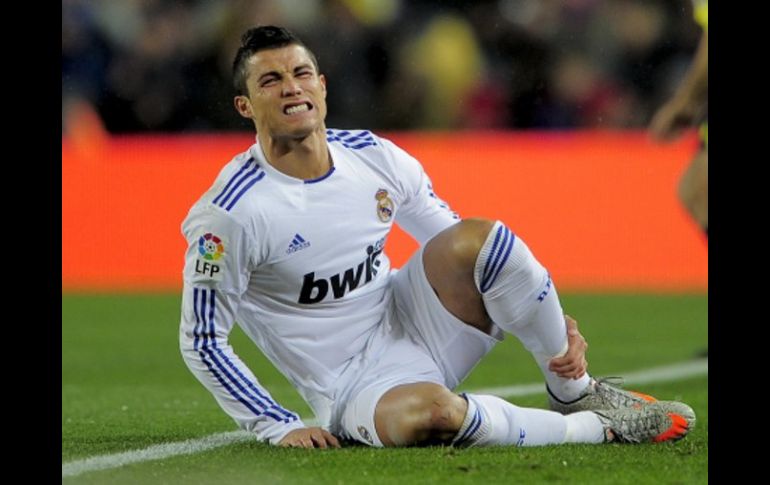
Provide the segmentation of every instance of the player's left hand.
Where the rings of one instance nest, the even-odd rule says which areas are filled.
[[[319,427],[309,427],[296,429],[290,432],[279,442],[279,446],[285,447],[308,448],[341,448],[340,444],[336,437],[324,429]]]
[[[568,378],[579,379],[586,373],[588,364],[585,355],[588,345],[585,339],[578,330],[577,325],[577,321],[565,313],[565,320],[567,329],[568,349],[564,356],[554,358],[549,361],[549,370],[556,373],[559,377]]]

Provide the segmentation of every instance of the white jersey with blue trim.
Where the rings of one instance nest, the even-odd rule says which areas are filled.
[[[385,316],[392,295],[389,290],[390,262],[382,250],[394,221],[422,244],[460,219],[433,192],[431,183],[418,161],[389,141],[368,131],[328,130],[326,136],[333,166],[327,174],[314,180],[302,180],[288,176],[268,164],[258,142],[226,164],[212,186],[191,209],[181,228],[188,244],[185,262],[180,344],[187,366],[215,397],[220,405],[242,428],[255,432],[258,438],[276,444],[291,430],[305,426],[296,414],[279,405],[232,350],[227,338],[236,321],[267,357],[288,378],[326,426],[340,376],[363,351]]]

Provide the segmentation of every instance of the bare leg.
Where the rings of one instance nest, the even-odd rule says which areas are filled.
[[[678,189],[678,194],[681,201],[696,222],[706,231],[708,227],[708,150],[702,150],[693,160],[681,178]]]
[[[423,260],[427,278],[442,303],[454,316],[486,333],[490,333],[492,324],[474,279],[474,269],[480,250],[495,222],[482,219],[467,219],[445,230],[431,240],[426,246],[423,256]]]
[[[382,396],[375,409],[375,427],[380,440],[385,447],[448,444],[460,446],[486,446],[497,445],[538,446],[568,442],[599,443],[604,442],[604,427],[595,413],[585,412],[564,416],[556,412],[540,409],[519,407],[495,396],[470,394],[462,396],[454,394],[442,385],[426,382],[398,386],[391,389]]]
[[[425,382],[396,386],[385,393],[375,408],[375,426],[381,441],[387,447],[416,445],[434,443],[450,443],[462,424],[468,408],[467,402],[461,397],[453,393],[445,387],[434,383]]]

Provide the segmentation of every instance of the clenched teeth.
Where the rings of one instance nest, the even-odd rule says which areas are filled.
[[[310,109],[308,103],[304,103],[299,105],[289,107],[284,110],[285,114],[290,115],[296,114],[296,113],[308,111]]]

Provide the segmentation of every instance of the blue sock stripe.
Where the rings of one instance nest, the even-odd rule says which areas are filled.
[[[469,439],[478,428],[481,423],[481,417],[480,410],[477,408],[471,421],[468,427],[461,437],[455,443],[459,445],[462,444]]]
[[[501,255],[504,251],[507,243],[510,236],[510,232],[504,227],[502,227],[502,238],[499,247],[488,256],[489,260],[492,260],[488,271],[483,274],[482,281],[487,281],[494,272],[500,259]]]
[[[482,420],[481,413],[479,409],[477,409],[476,414],[478,418],[476,421],[475,425],[472,426],[469,433],[468,434],[466,440],[472,437],[482,424]]]
[[[512,233],[511,236],[506,247],[506,249],[502,259],[496,270],[489,281],[487,287],[484,291],[487,291],[495,282],[497,277],[501,271],[508,259],[512,250],[515,241],[515,237]]]
[[[245,164],[233,175],[224,188],[213,201],[214,204],[217,204],[218,200],[229,190],[231,186],[241,173],[245,171],[248,166],[254,161],[254,157],[248,159],[247,163]]]
[[[471,422],[468,427],[463,434],[456,442],[457,445],[460,445],[464,443],[467,439],[470,430],[475,423],[478,416],[479,415],[475,414]]]
[[[473,418],[464,432],[457,441],[457,443],[462,443],[470,436],[470,432],[480,417],[479,411],[477,408],[474,412]]]
[[[487,272],[483,273],[481,285],[485,292],[489,286],[488,282],[495,273],[500,265],[501,259],[507,248],[512,235],[512,234],[507,228],[503,227],[501,244],[495,251],[488,256],[488,257],[491,262]]]
[[[267,173],[262,170],[257,176],[247,183],[225,209],[229,212],[232,208],[248,189],[252,187],[255,183],[261,180]]]
[[[498,269],[502,254],[504,254],[508,244],[512,237],[512,233],[507,228],[503,227],[503,238],[499,248],[487,257],[492,261],[488,271],[483,275],[480,289],[482,293],[486,292],[491,285],[489,283],[491,277]]]
[[[495,237],[492,249],[488,255],[485,264],[484,268],[482,272],[482,282],[486,276],[488,272],[488,268],[490,264],[493,255],[494,255],[504,226],[498,227]]]

